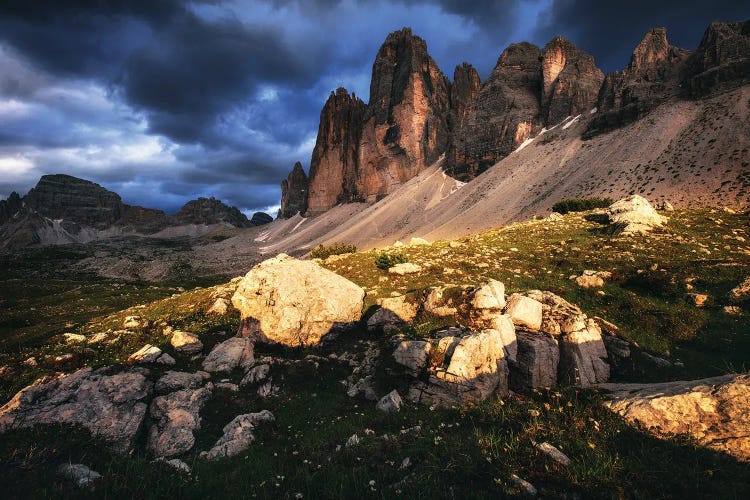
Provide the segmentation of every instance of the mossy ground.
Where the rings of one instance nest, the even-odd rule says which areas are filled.
[[[351,371],[346,365],[329,360],[316,367],[305,361],[272,368],[271,377],[282,388],[278,396],[263,399],[250,386],[237,393],[218,391],[203,411],[195,449],[182,457],[194,470],[188,477],[153,461],[143,449],[143,433],[131,454],[117,455],[83,431],[54,426],[5,432],[0,440],[0,475],[3,479],[3,497],[216,498],[386,498],[487,498],[522,494],[509,477],[514,473],[533,483],[543,496],[598,498],[747,498],[750,494],[750,467],[722,454],[700,448],[685,439],[659,440],[631,427],[599,404],[599,394],[567,387],[491,400],[464,408],[435,408],[407,405],[394,416],[378,413],[372,402],[348,397],[341,382]],[[375,267],[376,251],[337,256],[322,264],[365,287],[369,305],[395,291],[415,295],[436,284],[472,285],[490,276],[504,282],[508,293],[534,288],[550,290],[619,326],[623,337],[684,366],[658,371],[646,369],[632,376],[655,379],[708,376],[729,371],[743,371],[750,352],[750,321],[747,314],[732,317],[721,311],[727,292],[750,272],[750,245],[737,238],[749,238],[750,217],[700,210],[672,212],[669,226],[649,236],[618,238],[583,214],[568,214],[561,222],[533,221],[465,238],[458,247],[445,242],[399,249],[424,272],[399,278]],[[198,333],[207,350],[236,331],[239,318],[204,314],[222,288],[196,288],[175,295],[174,287],[131,284],[109,285],[86,276],[55,287],[10,280],[2,281],[4,302],[11,305],[3,318],[31,317],[40,310],[34,325],[3,324],[0,364],[14,368],[13,379],[0,382],[3,404],[16,390],[40,375],[90,365],[124,364],[127,356],[149,341],[176,356],[179,370],[197,370],[200,363],[173,352],[158,322]],[[342,337],[326,347],[305,349],[274,349],[258,346],[256,356],[271,355],[289,360],[362,350],[362,341],[375,341],[384,349],[375,374],[378,393],[405,388],[406,380],[387,373],[393,368],[387,338],[360,331]],[[256,442],[237,458],[208,462],[198,459],[197,453],[210,447],[234,415],[269,408],[276,416],[276,424],[258,429]],[[55,475],[56,466],[66,461],[85,463],[105,476],[92,492],[82,490]],[[613,271],[613,276],[601,291],[580,288],[568,278],[586,269]],[[91,335],[102,331],[119,340],[110,344],[64,345],[61,331]],[[572,466],[562,469],[533,447],[542,440],[556,445],[572,458]],[[138,315],[154,323],[125,335],[115,335],[126,315]],[[442,319],[423,316],[408,334],[425,335],[445,323]],[[709,294],[712,303],[700,310],[685,300],[687,280],[696,292]],[[61,366],[45,361],[66,352],[75,356]],[[37,367],[26,367],[20,362],[32,355],[41,361]],[[351,449],[343,446],[353,433],[362,441]],[[243,374],[235,373],[228,378],[237,383]],[[407,456],[412,465],[400,469]]]

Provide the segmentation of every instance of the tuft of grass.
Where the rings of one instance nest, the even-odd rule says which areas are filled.
[[[402,252],[392,253],[384,252],[377,255],[375,259],[375,265],[380,269],[386,270],[398,264],[409,262],[409,258]]]
[[[611,205],[614,201],[610,198],[606,198],[593,197],[589,198],[571,198],[562,200],[556,203],[552,206],[552,210],[561,214],[566,214],[572,212],[580,212],[600,208],[605,208]]]
[[[311,251],[310,256],[313,258],[324,259],[330,256],[337,255],[341,255],[351,253],[356,253],[357,249],[355,245],[348,243],[334,243],[327,246],[322,244],[316,247]]]

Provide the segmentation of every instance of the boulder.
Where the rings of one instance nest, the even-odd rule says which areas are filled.
[[[474,292],[471,301],[471,306],[473,310],[482,310],[497,311],[502,310],[506,305],[504,284],[494,279],[490,279],[478,287]]]
[[[169,393],[184,389],[196,389],[204,385],[210,378],[209,374],[201,371],[194,373],[171,371],[166,371],[157,381],[154,388],[155,392],[160,394]]]
[[[243,378],[240,383],[241,386],[252,384],[265,380],[267,378],[270,371],[270,364],[259,364],[248,370]]]
[[[207,310],[206,314],[211,315],[216,315],[221,316],[226,314],[229,306],[229,302],[225,299],[220,297],[221,298],[217,298],[210,308]]]
[[[416,375],[421,372],[426,365],[431,348],[431,343],[423,341],[401,341],[393,353],[396,363],[406,367],[409,372]]]
[[[110,375],[108,367],[95,370],[87,367],[68,375],[63,375],[47,380],[42,379],[18,392],[13,398],[0,408],[0,432],[13,428],[53,423],[80,425],[111,443],[117,451],[127,451],[145,416],[147,406],[144,401],[151,393],[152,385],[141,372],[124,372]]]
[[[140,316],[130,316],[126,316],[123,321],[123,328],[126,329],[132,329],[130,330],[141,328],[146,324]]]
[[[397,297],[391,297],[377,300],[381,307],[368,319],[367,324],[368,330],[378,330],[380,329],[389,334],[405,324],[413,321],[417,314],[417,305],[407,300],[406,296],[402,295]]]
[[[402,399],[397,391],[394,390],[384,396],[377,402],[376,407],[379,411],[386,413],[391,413],[398,412],[400,408],[403,403]]]
[[[542,324],[542,304],[536,300],[530,298],[514,292],[508,299],[505,314],[509,315],[514,324],[519,327],[532,331],[538,331]]]
[[[360,320],[364,303],[364,290],[348,280],[309,261],[301,261],[280,253],[280,255],[256,265],[240,282],[232,300],[233,305],[240,311],[242,320],[241,335],[265,341],[271,341],[293,346],[318,344],[326,334],[349,327]]]
[[[418,273],[422,271],[422,267],[413,263],[407,262],[397,264],[389,268],[388,271],[391,274],[403,275],[410,274],[414,274]]]
[[[511,373],[510,378],[512,387],[516,390],[541,388],[546,387],[554,387],[557,382],[557,376],[560,354],[558,343],[554,338],[543,334],[517,332],[517,343],[518,347],[517,360],[510,367]]]
[[[171,341],[171,345],[174,347],[176,351],[186,354],[195,354],[202,351],[203,345],[199,338],[195,335],[191,333],[177,330],[172,334]]]
[[[253,345],[250,339],[244,338],[234,337],[216,345],[206,357],[203,361],[202,368],[208,372],[230,372],[237,368],[249,368],[254,362],[254,358]]]
[[[692,303],[696,307],[704,307],[708,301],[709,296],[705,294],[693,293],[687,293],[686,296],[687,300]]]
[[[535,448],[549,457],[554,461],[560,465],[564,467],[570,466],[571,459],[556,447],[546,442],[536,444]]]
[[[154,422],[149,431],[147,444],[150,451],[157,457],[168,457],[181,454],[190,450],[195,442],[194,431],[200,428],[201,419],[199,413],[210,397],[213,388],[209,386],[197,389],[183,389],[164,396],[156,397],[152,402],[149,409],[150,415]]]
[[[409,242],[409,246],[421,246],[430,245],[430,242],[422,238],[416,237],[412,237]]]
[[[581,275],[575,278],[575,281],[577,285],[583,288],[602,288],[605,284],[605,280],[611,277],[611,272],[601,271],[585,270]]]
[[[575,384],[582,387],[586,387],[609,380],[610,372],[610,367],[607,361],[607,351],[598,325],[592,319],[588,319],[586,329],[573,332],[562,337],[563,357],[572,374]]]
[[[92,484],[103,477],[99,473],[82,464],[73,464],[68,463],[62,464],[58,467],[58,474],[64,478],[72,480],[78,487],[85,488],[92,486]]]
[[[504,396],[508,391],[508,366],[505,358],[503,340],[499,333],[495,330],[485,330],[479,333],[470,334],[461,338],[452,350],[452,354],[443,361],[444,368],[436,370],[436,376],[443,381],[462,386],[458,391],[462,398],[476,401],[485,399],[496,392]]]
[[[750,300],[750,276],[748,276],[742,282],[732,289],[729,293],[729,298],[730,302],[735,303],[739,303]]]
[[[260,411],[262,412],[239,415],[223,428],[223,435],[209,451],[201,456],[210,459],[235,456],[249,447],[255,439],[254,431],[257,426],[263,423],[272,423],[275,419],[273,414],[267,410]]]
[[[642,426],[657,436],[666,437],[676,434],[688,434],[700,444],[732,456],[744,462],[750,462],[750,414],[747,410],[750,405],[750,375],[731,374],[707,379],[649,384],[603,384],[598,387],[609,392],[605,406],[624,417],[626,421]]]
[[[139,363],[152,363],[156,362],[158,358],[162,355],[162,351],[158,347],[147,344],[140,349],[134,353],[129,356],[127,361],[132,364]]]
[[[646,199],[638,195],[633,195],[622,199],[614,203],[608,207],[607,213],[610,223],[614,225],[618,233],[627,235],[628,234],[646,233],[657,227],[664,225],[668,219],[657,212]]]

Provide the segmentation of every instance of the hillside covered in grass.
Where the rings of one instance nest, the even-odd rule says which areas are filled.
[[[750,215],[701,209],[669,212],[669,223],[648,235],[618,236],[591,211],[525,222],[459,239],[330,256],[319,263],[365,289],[366,312],[361,327],[319,347],[293,348],[255,344],[255,356],[271,366],[267,383],[244,383],[242,370],[211,376],[213,395],[201,410],[194,448],[178,457],[190,466],[191,474],[180,473],[163,462],[154,462],[142,430],[124,456],[82,429],[50,427],[5,430],[0,441],[0,464],[8,497],[80,496],[217,498],[226,497],[292,498],[491,497],[525,494],[517,476],[533,484],[540,495],[551,497],[695,497],[741,498],[750,494],[750,466],[729,456],[702,448],[686,437],[660,440],[628,424],[601,405],[602,394],[570,386],[514,393],[458,408],[406,403],[397,414],[377,412],[374,401],[346,395],[351,381],[363,370],[371,370],[378,395],[395,388],[403,393],[406,383],[393,360],[392,335],[367,331],[364,324],[378,300],[400,294],[417,304],[432,287],[473,286],[490,278],[503,282],[508,293],[537,289],[550,291],[617,327],[617,335],[633,346],[632,363],[614,374],[615,381],[652,381],[690,379],[747,371],[750,335],[747,305],[731,305],[727,294],[750,274]],[[38,284],[28,291],[16,275],[3,279],[2,286],[19,289],[16,301],[8,302],[8,318],[33,317],[36,328],[9,325],[0,343],[0,405],[35,379],[88,366],[132,370],[130,356],[148,343],[174,356],[175,366],[148,365],[149,378],[156,379],[169,370],[192,372],[201,369],[202,357],[177,351],[168,339],[173,330],[195,333],[206,352],[235,334],[241,322],[230,301],[239,281],[179,291],[175,282],[161,287],[79,280],[79,291],[110,289],[106,303],[96,307],[70,284],[63,286],[54,304]],[[271,410],[276,421],[257,430],[255,442],[244,452],[228,459],[204,460],[199,455],[222,436],[222,428],[238,414]],[[462,317],[440,318],[422,311],[396,335],[418,340],[463,322]],[[56,474],[56,467],[63,463],[85,463],[103,476],[91,490],[78,488]],[[422,268],[418,272],[400,276],[379,268],[375,262],[385,253]],[[602,287],[584,288],[575,280],[587,270],[609,272]],[[572,460],[564,467],[540,451],[537,444],[549,441]],[[692,294],[708,295],[700,308]],[[226,305],[226,312],[216,311],[217,303]]]

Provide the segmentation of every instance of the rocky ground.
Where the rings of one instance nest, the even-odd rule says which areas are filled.
[[[37,269],[28,282],[20,276],[22,259],[5,268],[0,356],[0,463],[6,496],[253,497],[490,497],[533,494],[571,497],[745,497],[750,483],[745,415],[749,383],[743,373],[750,348],[748,215],[717,209],[642,212],[636,220],[627,216],[632,210],[554,215],[459,239],[431,243],[417,239],[387,248],[305,262],[285,257],[266,262],[244,277],[216,284],[175,277],[170,283],[113,282],[82,272],[66,283],[54,280],[55,262],[28,255],[27,270]],[[381,254],[401,254],[406,262],[385,270],[375,264]],[[680,385],[669,381],[717,378]]]

